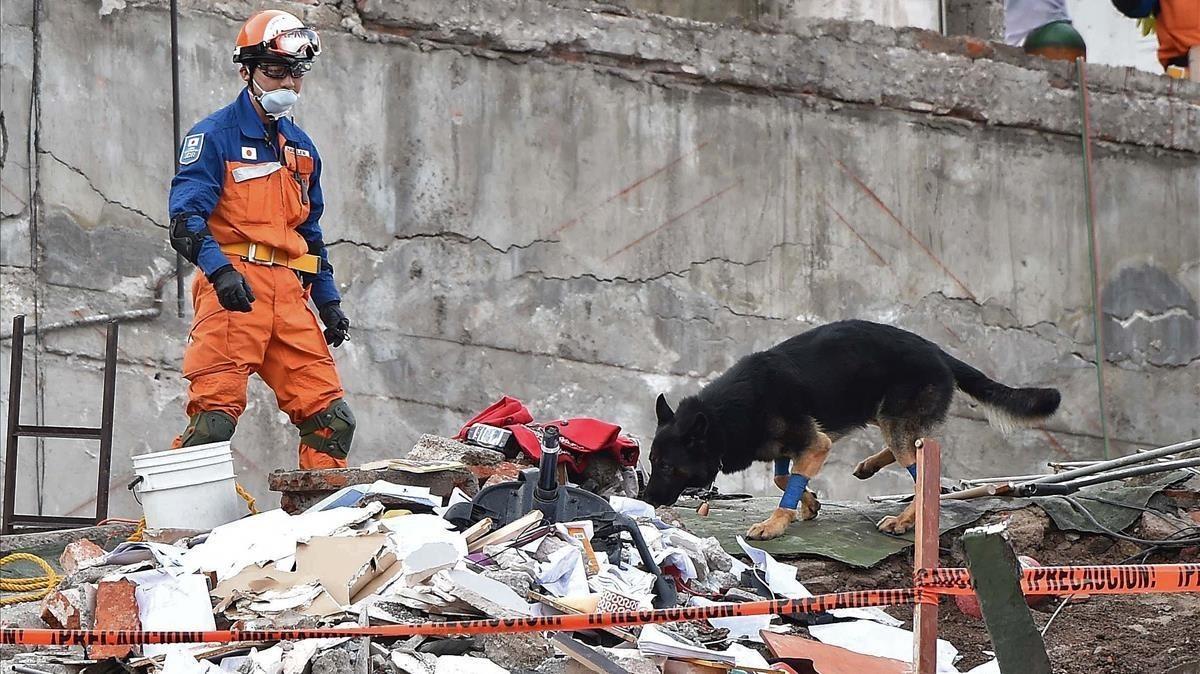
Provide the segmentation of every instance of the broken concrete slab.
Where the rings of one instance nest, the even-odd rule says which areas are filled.
[[[456,569],[440,572],[434,576],[434,586],[470,604],[491,617],[510,617],[530,615],[528,602],[503,583],[465,569]]]
[[[520,670],[536,670],[546,659],[554,657],[555,649],[547,636],[539,633],[524,633],[522,634],[489,634],[480,636],[479,640],[483,646],[484,655],[492,661],[503,664],[508,668]]]
[[[43,599],[41,618],[51,627],[57,629],[90,629],[93,625],[94,608],[96,599],[96,587],[89,585],[83,585],[70,589],[53,591]]]
[[[349,651],[341,647],[336,647],[319,654],[312,660],[312,674],[344,674],[351,671],[354,660]]]
[[[461,468],[429,473],[412,473],[396,469],[368,470],[347,468],[341,469],[274,471],[268,476],[269,490],[281,492],[280,505],[288,514],[297,514],[344,487],[360,484],[372,484],[380,480],[399,485],[407,485],[428,488],[435,496],[448,497],[456,487],[471,497],[478,491],[478,481],[467,469]]]
[[[425,434],[420,436],[417,442],[405,458],[420,460],[459,461],[469,466],[493,466],[505,461],[505,455],[501,451],[466,444],[452,439],[429,434]]]
[[[528,571],[505,568],[486,568],[481,572],[485,577],[502,583],[514,591],[518,596],[525,597],[532,587],[533,583],[533,577]]]

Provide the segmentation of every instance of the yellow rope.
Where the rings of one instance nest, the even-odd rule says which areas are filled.
[[[256,507],[256,500],[250,493],[239,484],[235,483],[235,487],[239,496],[246,502],[248,510],[252,515],[260,513]],[[145,518],[142,518],[138,524],[137,528],[126,541],[139,542],[144,540],[144,535],[146,524]]]
[[[46,561],[34,555],[26,553],[12,553],[0,559],[0,567],[22,561],[34,563],[40,567],[45,574],[44,576],[21,578],[0,578],[0,591],[22,593],[0,598],[0,606],[39,600],[51,593],[58,586],[62,579]]]
[[[235,483],[235,485],[237,492],[241,498],[246,501],[249,512],[253,515],[259,513],[256,507],[255,498],[239,484]]]

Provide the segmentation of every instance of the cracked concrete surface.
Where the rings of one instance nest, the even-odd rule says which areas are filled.
[[[758,18],[732,27],[636,12],[593,11],[584,0],[501,2],[365,0],[284,4],[321,29],[327,49],[308,80],[296,117],[323,150],[328,207],[323,221],[354,339],[335,353],[360,425],[354,456],[362,461],[404,454],[421,433],[453,433],[464,420],[505,392],[527,401],[537,418],[583,414],[608,418],[648,441],[658,391],[677,401],[743,355],[829,320],[856,316],[913,328],[1006,384],[1061,387],[1064,410],[1043,427],[1002,436],[967,399],[957,401],[943,437],[949,476],[1030,472],[1052,459],[1100,455],[1075,71],[1067,64],[1033,60],[1000,45],[864,24]],[[174,266],[162,229],[172,162],[165,0],[132,1],[101,18],[98,1],[41,5],[35,58],[32,0],[11,0],[3,13],[3,164],[0,170],[0,320],[37,305],[42,324],[153,306],[153,288]],[[1200,436],[1200,232],[1200,87],[1090,65],[1109,428],[1117,451]],[[168,282],[160,316],[122,327],[112,514],[132,515],[129,455],[164,449],[182,427],[185,384],[178,373],[191,315],[176,317],[173,284]],[[103,326],[45,332],[34,365],[32,340],[27,341],[26,419],[37,416],[36,370],[44,423],[81,424],[98,418]],[[183,1],[181,59],[184,129],[238,93],[227,45],[253,3]],[[266,500],[265,472],[294,464],[295,433],[256,378],[233,447],[242,482]],[[95,451],[81,443],[48,444],[42,503],[47,512],[80,514],[90,506],[90,488],[62,476],[91,473]],[[863,484],[848,472],[880,439],[869,431],[840,442],[815,487],[831,499],[909,489],[908,474],[890,470]],[[21,508],[33,508],[38,492],[32,444],[21,455]],[[727,478],[730,489],[769,492],[768,468]],[[32,103],[39,113],[36,152],[26,147]],[[28,208],[32,175],[41,197]],[[9,367],[8,342],[2,342],[0,368]]]

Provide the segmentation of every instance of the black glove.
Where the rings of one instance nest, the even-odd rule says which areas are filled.
[[[214,288],[222,307],[230,311],[251,312],[251,303],[255,302],[255,297],[250,287],[242,275],[231,265],[226,265],[216,270],[209,278]]]
[[[331,301],[319,307],[319,314],[326,327],[324,334],[326,343],[334,347],[338,347],[345,341],[350,339],[349,330],[350,322],[340,308],[340,301]]]

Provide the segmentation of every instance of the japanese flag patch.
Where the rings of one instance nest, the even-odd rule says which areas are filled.
[[[241,153],[242,159],[249,160],[256,160],[257,158],[256,148],[243,146],[241,149]]]
[[[199,159],[204,141],[204,133],[199,133],[186,136],[182,144],[182,148],[179,158],[179,165],[184,166],[193,163]]]

